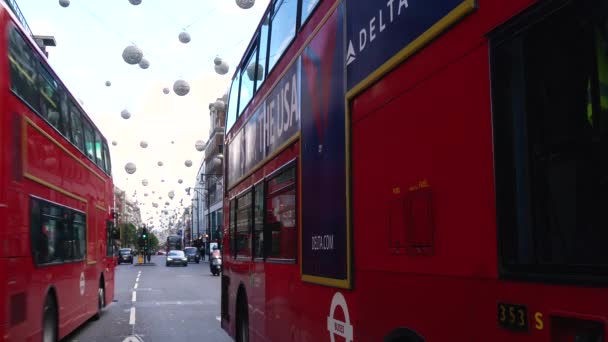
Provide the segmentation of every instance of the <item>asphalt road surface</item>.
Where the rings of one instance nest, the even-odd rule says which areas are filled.
[[[220,277],[210,275],[208,263],[191,263],[186,267],[176,266],[166,267],[164,256],[153,256],[152,261],[156,266],[139,266],[124,264],[117,267],[115,286],[116,290],[114,302],[108,305],[99,320],[88,322],[61,342],[117,342],[213,341],[224,342],[233,340],[220,328]]]

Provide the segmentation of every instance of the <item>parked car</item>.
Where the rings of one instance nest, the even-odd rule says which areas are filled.
[[[163,250],[159,250],[157,253],[157,255],[166,255],[166,252]]]
[[[184,250],[184,252],[188,260],[188,262],[194,262],[199,263],[201,258],[201,256],[199,250],[195,247],[186,247]]]
[[[188,266],[188,259],[182,250],[170,250],[166,257],[166,265],[167,267],[171,265],[176,265]]]
[[[124,263],[128,263],[133,264],[133,252],[131,248],[123,248],[119,250],[118,264]]]

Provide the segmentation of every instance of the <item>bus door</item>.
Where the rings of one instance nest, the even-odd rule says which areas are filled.
[[[87,242],[87,252],[85,268],[83,272],[80,276],[81,288],[84,283],[84,288],[80,289],[85,293],[86,299],[86,307],[85,311],[89,313],[97,310],[97,299],[99,287],[99,281],[100,271],[103,267],[103,259],[99,259],[100,250],[99,235],[101,226],[105,224],[104,220],[105,216],[105,209],[96,205],[88,211],[93,213],[87,226],[87,234],[86,238]]]
[[[104,266],[103,270],[105,283],[105,292],[106,304],[112,301],[114,297],[114,286],[111,284],[114,284],[114,274],[117,262],[117,250],[114,242],[120,238],[118,231],[115,227],[113,220],[107,220],[106,223],[106,232],[105,230],[106,241],[105,243],[106,251],[104,259]]]

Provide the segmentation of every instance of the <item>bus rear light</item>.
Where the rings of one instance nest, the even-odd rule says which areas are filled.
[[[604,325],[597,321],[587,320],[575,318],[559,317],[553,317],[551,320],[551,342],[605,342]]]

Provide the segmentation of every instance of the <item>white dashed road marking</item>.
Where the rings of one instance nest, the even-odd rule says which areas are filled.
[[[135,324],[136,316],[136,311],[135,307],[132,307],[130,312],[130,316],[129,323],[130,325],[134,325]]]
[[[136,302],[136,293],[138,292],[134,291],[132,293],[132,302]]]

